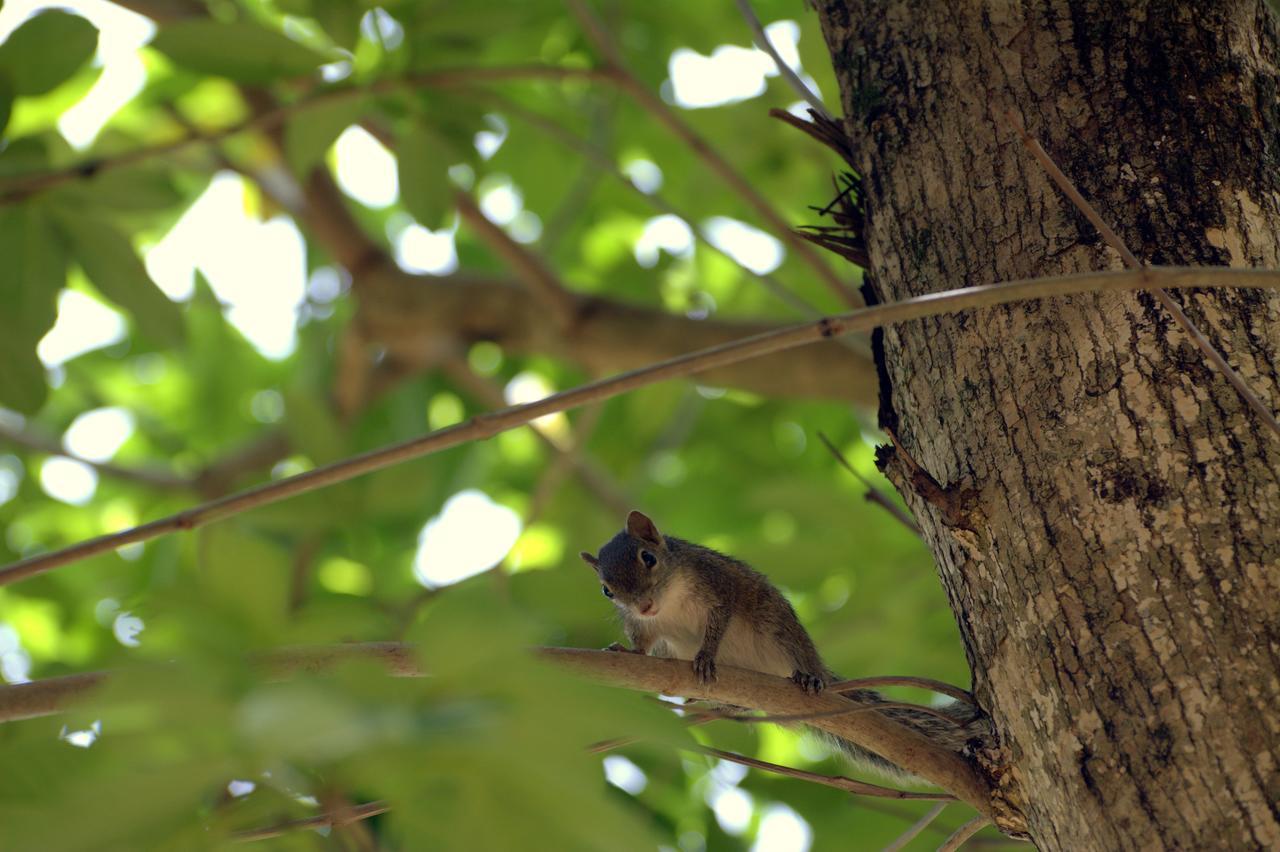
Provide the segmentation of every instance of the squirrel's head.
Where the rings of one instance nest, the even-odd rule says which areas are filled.
[[[651,617],[657,615],[658,593],[674,571],[666,541],[650,518],[638,511],[628,513],[625,528],[604,545],[596,556],[584,551],[579,556],[594,569],[602,585],[602,592],[618,605],[626,607],[638,616]]]

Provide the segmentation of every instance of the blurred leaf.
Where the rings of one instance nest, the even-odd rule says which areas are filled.
[[[2,138],[11,116],[14,94],[13,85],[6,73],[0,73],[0,138]]]
[[[65,282],[66,270],[61,248],[40,207],[29,206],[0,208],[0,281],[0,403],[22,412],[34,412],[43,404],[46,392],[45,371],[35,352],[35,345],[53,325],[56,315],[56,298]]]
[[[36,355],[34,347],[6,328],[0,327],[0,405],[25,414],[33,413],[41,408],[46,399],[47,387],[44,365]]]
[[[462,158],[454,154],[453,147],[443,137],[421,124],[416,123],[401,137],[398,149],[399,183],[401,198],[405,206],[413,217],[428,229],[437,230],[444,226],[446,216],[452,208],[452,187],[448,179],[448,167]]]
[[[321,162],[326,152],[344,129],[358,122],[367,105],[366,98],[345,95],[331,98],[302,108],[295,112],[286,124],[284,144],[286,160],[296,177],[304,179],[314,166]]]
[[[312,15],[334,41],[339,46],[349,49],[353,48],[360,35],[360,23],[368,9],[365,3],[352,0],[314,0]]]
[[[226,23],[200,19],[178,21],[162,27],[150,45],[177,64],[201,73],[224,76],[245,83],[269,83],[280,77],[300,76],[310,73],[329,58],[277,32],[243,22]]]
[[[154,340],[173,345],[182,340],[182,325],[178,307],[163,294],[151,280],[136,253],[123,234],[107,221],[59,210],[57,220],[76,260],[100,292],[132,315],[142,333]]]
[[[312,391],[297,387],[286,392],[285,397],[286,418],[285,422],[291,445],[295,450],[305,455],[318,465],[326,464],[342,457],[348,451],[348,442],[331,408],[323,397]]]
[[[109,212],[130,213],[145,213],[169,210],[180,204],[185,198],[177,187],[170,172],[162,166],[148,163],[128,168],[112,168],[102,171],[86,181],[77,181],[55,190],[50,194],[57,198],[60,206],[98,206]]]
[[[22,96],[39,95],[51,90],[70,77],[94,55],[99,33],[86,19],[61,11],[46,11],[28,19],[0,46],[0,75],[8,78],[16,95]]]

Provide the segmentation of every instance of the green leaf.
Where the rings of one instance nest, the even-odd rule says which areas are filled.
[[[344,0],[316,0],[312,14],[337,45],[350,49],[354,47],[360,34],[360,22],[367,9],[363,4]]]
[[[58,199],[59,206],[82,208],[92,205],[114,213],[149,213],[173,209],[184,201],[184,196],[177,188],[170,172],[162,166],[152,163],[145,163],[134,167],[105,169],[88,181],[78,181],[58,188],[51,193]]]
[[[12,83],[6,73],[0,73],[0,138],[2,138],[12,112],[13,100],[14,95]]]
[[[286,160],[296,176],[303,179],[322,158],[341,132],[358,121],[366,106],[364,97],[338,96],[313,105],[304,107],[296,112],[286,125],[284,143]]]
[[[47,396],[47,386],[44,366],[36,355],[34,347],[17,336],[9,334],[7,329],[0,327],[0,405],[27,415],[40,410]]]
[[[448,167],[457,160],[450,145],[440,135],[421,125],[415,125],[402,138],[397,152],[399,185],[402,202],[413,217],[426,227],[435,230],[443,226],[445,218],[452,208],[452,191],[448,178]]]
[[[55,235],[43,213],[36,207],[0,209],[0,254],[5,260],[0,266],[0,326],[10,335],[34,344],[51,328],[56,317],[56,297],[65,282],[65,264]]]
[[[58,223],[68,242],[73,256],[102,295],[130,313],[142,333],[153,340],[170,345],[180,343],[182,336],[182,324],[178,307],[155,286],[126,237],[112,225],[104,221],[81,215],[73,215],[60,211]]]
[[[98,31],[84,18],[61,11],[49,11],[27,19],[0,47],[0,72],[10,80],[15,94],[25,96],[45,94],[73,75],[96,51]]]
[[[56,297],[65,282],[65,264],[56,237],[39,207],[0,209],[0,275],[0,404],[28,413],[37,410],[43,402],[47,391],[43,366],[35,354],[35,345],[52,326],[56,317]]]
[[[163,27],[150,45],[179,65],[198,72],[223,76],[242,82],[266,84],[281,78],[309,74],[329,58],[279,33],[246,23],[224,23],[207,20],[185,20]]]

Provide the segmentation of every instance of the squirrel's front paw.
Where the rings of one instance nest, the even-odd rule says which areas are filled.
[[[614,642],[602,650],[609,651],[631,653],[641,653],[638,649],[629,648],[618,642]]]
[[[822,691],[825,685],[823,679],[819,676],[806,673],[799,670],[795,670],[790,678],[807,693],[812,694],[816,694]]]
[[[693,661],[693,669],[700,683],[707,683],[716,679],[716,669],[714,659],[714,655],[705,651],[699,651]]]

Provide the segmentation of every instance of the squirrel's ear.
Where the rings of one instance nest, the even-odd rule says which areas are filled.
[[[638,511],[633,510],[628,515],[626,524],[627,532],[633,537],[663,547],[664,541],[656,526],[650,518]]]
[[[596,557],[588,552],[584,551],[579,554],[580,556],[586,563],[594,568],[598,566],[598,561]]]

